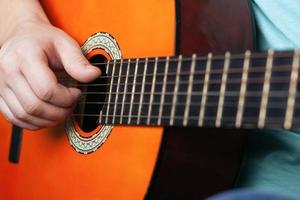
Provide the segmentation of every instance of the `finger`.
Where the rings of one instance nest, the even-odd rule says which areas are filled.
[[[74,102],[76,102],[79,97],[81,93],[79,89],[75,88],[68,88],[60,84],[57,80],[53,72],[49,67],[47,63],[47,58],[43,57],[46,55],[40,55],[39,59],[35,58],[33,62],[26,62],[25,65],[20,68],[30,86],[36,95],[42,100],[57,106],[62,107],[68,108],[73,106]]]
[[[1,112],[7,120],[20,127],[23,128],[30,130],[36,130],[40,128],[38,127],[33,125],[29,123],[19,120],[18,119],[14,117],[13,113],[12,113],[7,105],[0,96],[0,110]]]
[[[79,46],[74,40],[70,39],[67,39],[57,43],[55,47],[62,64],[68,74],[78,81],[83,82],[89,82],[95,79],[100,76],[101,72],[100,69],[90,64],[86,58],[84,56]]]
[[[18,74],[16,74],[13,78],[8,84],[8,85],[15,94],[18,100],[25,111],[27,113],[34,116],[45,119],[53,121],[62,121],[70,114],[71,110],[71,108],[65,108],[56,106],[43,101],[37,97],[35,93],[32,90],[27,81],[22,75]]]
[[[17,98],[13,92],[13,91],[8,88],[3,91],[2,93],[2,97],[4,101],[13,114],[15,118],[21,121],[32,124],[33,125],[40,128],[44,127],[48,127],[53,126],[57,124],[57,122],[44,119],[33,116],[27,113],[21,105]]]

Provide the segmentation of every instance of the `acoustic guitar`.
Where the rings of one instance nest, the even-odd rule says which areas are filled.
[[[231,187],[238,172],[240,157],[243,147],[244,128],[293,128],[299,124],[299,111],[297,91],[299,64],[299,52],[277,52],[253,53],[255,40],[255,25],[247,0],[163,0],[147,0],[75,1],[43,0],[42,5],[53,24],[68,33],[82,45],[82,50],[92,64],[101,68],[103,75],[90,84],[78,83],[63,74],[58,74],[59,80],[64,84],[81,88],[84,94],[76,109],[64,125],[34,132],[24,130],[20,164],[8,163],[7,158],[11,135],[11,125],[1,117],[0,154],[0,199],[200,199]]]

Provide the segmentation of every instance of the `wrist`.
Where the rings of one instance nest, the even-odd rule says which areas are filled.
[[[7,6],[7,7],[1,15],[0,13],[0,17],[6,17],[5,20],[0,20],[0,35],[1,33],[0,42],[0,47],[10,36],[10,35],[20,28],[24,27],[28,23],[43,23],[50,24],[50,23],[47,17],[42,8],[37,0],[32,0],[24,1],[14,0],[16,1],[11,1],[11,6]],[[14,9],[10,10],[9,9],[10,7]]]

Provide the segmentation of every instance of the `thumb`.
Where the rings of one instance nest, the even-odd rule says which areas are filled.
[[[101,70],[98,68],[90,64],[86,58],[84,56],[79,46],[75,41],[71,39],[67,39],[60,43],[59,42],[59,46],[55,46],[57,52],[63,66],[66,71],[71,77],[80,82],[88,82],[92,81],[101,75]]]

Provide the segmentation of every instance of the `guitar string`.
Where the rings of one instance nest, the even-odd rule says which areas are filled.
[[[108,84],[77,84],[77,86],[92,86],[90,85],[99,86],[99,85],[106,86],[110,84]],[[287,82],[288,80],[289,82],[290,76],[286,76],[288,77],[277,77],[277,83],[281,83],[283,79],[283,78],[287,78]],[[277,68],[280,67],[280,70],[278,70],[276,71],[283,72],[289,72],[289,70],[285,71],[281,69],[283,68],[284,67],[292,68],[290,66],[276,66]],[[262,70],[260,71],[256,68],[255,70],[249,70],[249,73],[253,72],[264,72],[265,68],[266,67],[261,67]],[[249,78],[248,83],[249,83],[252,81],[257,81],[255,82],[260,81],[259,77],[257,80],[257,78],[254,80],[253,77],[251,81]],[[236,79],[231,83],[240,83],[240,79]],[[216,71],[211,73],[222,73],[222,70],[214,70]],[[241,70],[236,70],[232,72],[240,73],[243,71]],[[86,92],[85,94],[99,94],[99,92],[95,93],[90,93]],[[103,76],[100,78],[108,78],[109,76]],[[124,93],[120,92],[116,92],[116,94],[124,94]],[[196,71],[194,75],[195,76],[200,71]],[[181,72],[180,75],[185,75],[184,72]],[[85,104],[92,103],[94,102],[85,102]],[[173,82],[167,82],[167,84],[171,84]],[[185,93],[181,95],[187,95],[186,91]],[[193,94],[193,95],[197,95],[194,91]],[[130,94],[132,93],[129,93],[125,92],[125,94]],[[112,77],[119,77],[117,76],[110,76]],[[221,80],[218,80],[217,82],[215,79],[216,83]],[[165,94],[162,95],[170,95],[165,93]],[[158,93],[157,95],[158,95],[163,93]],[[98,105],[101,102],[97,102]],[[142,76],[138,74],[137,76]],[[147,76],[150,76],[148,73]],[[173,74],[168,74],[168,75],[172,75]],[[147,84],[151,84],[149,83],[144,83]],[[273,81],[274,83],[274,79],[273,77]],[[124,84],[120,84],[118,85],[122,85]],[[176,95],[180,95],[182,94],[178,94]],[[156,95],[157,94],[154,94],[152,95]],[[282,96],[285,97],[286,95]],[[132,62],[130,63],[135,63],[133,62]],[[229,74],[231,72],[230,70]],[[176,74],[176,73],[174,74],[175,76]],[[159,74],[156,75],[159,76]],[[228,84],[230,84],[229,81]],[[180,84],[185,84],[183,83],[182,83]],[[108,94],[106,93],[105,93],[103,94]],[[136,93],[134,94],[139,94],[137,93]],[[262,94],[260,93],[259,93],[257,94]],[[127,102],[124,103],[127,104]],[[274,69],[273,72],[275,71]],[[76,85],[75,83],[74,86]],[[135,86],[137,85],[136,83]],[[227,94],[228,96],[228,91]],[[115,61],[114,63],[116,63]],[[187,72],[186,74],[188,74]],[[163,73],[162,75],[164,75]],[[284,81],[283,83],[285,83]],[[129,85],[131,85],[130,83]],[[209,93],[208,95],[210,95]],[[104,101],[103,103],[105,103]],[[238,94],[239,96],[239,93]],[[249,96],[249,93],[248,94]]]
[[[282,77],[273,77],[273,79],[271,82],[271,84],[289,84],[290,78],[290,76],[286,76]],[[263,84],[264,79],[262,78],[249,78],[247,82],[249,83],[247,84],[251,84],[255,83],[256,85]],[[239,78],[235,79],[232,79],[227,81],[227,84],[230,85],[240,85],[241,83],[241,79]],[[100,92],[82,92],[83,96],[85,94],[101,94],[106,95],[111,94],[107,91],[104,91]],[[112,94],[131,94],[131,92],[129,91],[115,91],[110,93]],[[209,84],[220,84],[222,80],[218,79],[211,79]],[[194,85],[196,86],[198,84],[204,84],[204,81],[194,81]],[[189,83],[186,82],[180,82],[181,85],[185,85]],[[153,94],[162,94],[160,90]],[[173,84],[176,82],[168,82],[165,84]],[[152,84],[148,82],[144,83],[147,85],[151,85]],[[163,84],[159,82],[155,83],[158,85],[162,85]],[[143,84],[135,84],[135,86],[139,86]],[[136,94],[140,94],[142,93],[136,92],[134,93]],[[228,90],[225,92],[233,92],[229,90]],[[142,94],[149,94],[146,92]],[[194,94],[197,91],[193,91]],[[126,84],[129,85],[134,85],[132,84]],[[182,93],[186,94],[187,93],[181,92]],[[119,84],[122,85],[126,85],[124,84]]]
[[[285,83],[289,83],[290,79],[290,76],[284,76],[280,77],[273,77],[271,81],[271,83],[280,83],[284,84]],[[249,78],[248,84],[249,83],[262,84],[264,79],[263,78],[255,77],[253,78]],[[233,78],[229,80],[228,79],[227,84],[241,84],[241,78]],[[152,82],[145,82],[144,84],[142,83],[138,83],[134,84],[132,83],[128,83],[126,84],[127,86],[131,86],[136,85],[134,86],[139,86],[146,85],[144,86],[151,85],[152,85]],[[80,85],[80,87],[88,86],[95,87],[106,86],[110,86],[110,84],[94,84],[90,85],[83,85],[85,86]],[[214,79],[210,80],[209,84],[219,84],[221,83],[220,79]],[[194,80],[193,85],[195,86],[199,84],[203,84],[204,82],[204,80]],[[173,81],[167,81],[166,84],[170,86],[172,86],[177,82]],[[180,85],[184,85],[189,84],[187,80],[183,80],[185,81],[180,81]],[[125,84],[125,83],[121,83],[119,84],[112,84],[113,88],[114,87],[118,85],[121,86],[125,86]],[[157,86],[165,84],[161,81],[159,81],[155,83]],[[71,86],[73,86],[79,86],[75,84]],[[300,77],[299,76],[298,81],[300,81]],[[71,85],[68,85],[66,82],[66,86],[69,86]]]
[[[273,67],[272,72],[290,72],[291,68],[291,65],[278,65]],[[250,66],[253,68],[249,68],[249,74],[252,73],[264,73],[266,68],[264,67],[266,66]],[[229,69],[229,74],[233,74],[237,73],[238,74],[243,72],[243,69],[241,68],[236,68],[231,66],[230,71]],[[213,75],[218,74],[222,74],[223,70],[224,69],[212,69],[210,74]],[[111,78],[115,79],[120,77],[117,75],[113,76],[101,76],[97,78],[100,79],[106,79]],[[70,77],[66,78],[59,78],[58,76],[58,80],[61,81],[76,81]],[[203,70],[195,71],[194,75],[205,75],[205,69]],[[183,75],[189,75],[190,73],[189,69],[188,71],[183,71],[177,75],[185,76]],[[169,71],[168,76],[175,76],[178,74],[175,72],[170,72]],[[161,76],[165,76],[165,74],[163,73],[157,73],[156,75],[157,77]],[[151,77],[155,75],[151,73],[149,73],[145,75],[147,76],[145,77]],[[137,77],[141,77],[145,76],[141,73],[139,73],[135,76]],[[133,73],[128,76],[128,78],[134,77]],[[121,75],[120,78],[126,78],[126,75]],[[86,85],[88,86],[93,84],[80,84],[82,85]]]
[[[159,92],[155,92],[153,93],[149,92],[145,92],[141,93],[142,92],[135,92],[134,95],[174,95],[174,93],[172,92],[166,92],[163,94],[160,90]],[[285,97],[288,95],[284,95],[281,91],[270,91],[270,96],[273,97]],[[261,84],[263,83],[263,79],[261,77],[260,79],[254,78],[249,78],[248,83],[252,83]],[[236,91],[232,90],[227,90],[226,92],[226,96],[239,96],[239,90]],[[252,91],[248,91],[248,92],[246,96],[258,96],[258,98],[261,94],[261,92]],[[87,94],[92,95],[101,94],[105,95],[109,94],[111,93],[108,92],[83,92],[83,94]],[[128,91],[124,92],[124,91],[120,91],[118,92],[111,92],[112,95],[113,94],[125,95],[123,94],[130,95],[133,93]],[[207,96],[217,96],[219,95],[219,91],[209,91]],[[284,83],[288,84],[289,82],[289,77],[286,77],[286,82],[283,82],[280,80],[277,82],[273,80],[272,83]],[[203,94],[200,92],[193,91],[191,94],[193,95],[191,96],[200,96]],[[188,95],[188,93],[186,92],[179,92],[175,95],[184,96]],[[235,79],[238,81],[234,82],[231,80],[232,81],[228,81],[228,84],[236,83],[240,83],[240,79]],[[96,102],[98,104],[102,104],[107,102]],[[86,104],[95,103],[95,102],[85,102]],[[220,83],[220,81],[216,81],[216,83]],[[214,81],[210,82],[213,83],[213,82]]]
[[[112,102],[80,102],[77,104],[92,105],[102,105],[103,107],[109,104],[110,105],[115,105],[122,106],[131,105],[136,106],[134,105],[139,105],[141,104],[137,102],[132,103],[127,101],[125,102],[116,102],[118,103]],[[285,109],[286,104],[284,103],[279,102],[274,99],[269,99],[268,109]],[[244,107],[247,108],[259,108],[260,102],[260,98],[259,98],[255,100],[248,100]],[[233,108],[237,107],[237,105],[238,101],[230,101],[232,102],[228,102],[224,103],[223,107],[229,108]],[[140,105],[144,106],[147,106],[151,104],[154,105],[158,106],[161,104],[157,102],[151,102],[153,103],[148,102],[144,102]],[[207,107],[213,107],[217,106],[217,102],[211,102],[206,104]],[[199,107],[200,103],[192,103],[188,106],[193,107]],[[172,103],[164,102],[163,107],[172,106]],[[187,106],[183,103],[176,103],[176,107],[181,106]],[[295,109],[300,109],[300,105],[295,105]],[[255,97],[261,97],[261,95],[257,96]],[[300,97],[298,94],[296,98]],[[275,98],[271,96],[270,96],[270,98]],[[283,96],[284,99],[287,96]],[[283,97],[277,96],[278,97],[282,98]],[[254,97],[256,96],[252,96],[250,97]],[[237,94],[236,97],[238,97]],[[84,113],[87,114],[89,113]]]
[[[121,106],[130,105],[141,105],[143,106],[152,104],[153,105],[161,105],[157,102],[151,102],[153,103],[148,102],[144,102],[141,104],[138,102],[127,102],[129,101],[121,102],[108,102],[104,101],[104,102],[100,101],[96,102],[84,102],[82,101],[77,104],[82,105],[100,105],[102,104],[103,106],[108,105],[123,105]],[[285,108],[285,104],[276,100],[271,98],[287,98],[287,95],[281,95],[282,93],[283,92],[279,91],[275,95],[270,93],[269,97],[270,99],[268,108],[272,109],[272,108],[276,109],[276,108],[280,109]],[[246,98],[253,97],[259,97],[256,101],[252,99],[253,100],[248,100],[246,104],[245,103],[245,107],[249,107],[251,108],[255,107],[259,107],[260,99],[261,95],[262,96],[261,92],[249,92],[246,96]],[[232,101],[228,103],[226,102],[223,107],[237,107],[237,101],[236,100],[236,104]],[[207,94],[207,96],[213,96],[217,97],[219,96],[219,92],[215,92],[214,94],[210,93]],[[239,92],[235,92],[237,93],[230,93],[230,97],[239,97]],[[213,107],[217,105],[216,101],[215,103],[211,102],[206,104],[206,106],[210,106]],[[199,106],[199,103],[191,103],[190,107],[195,106]],[[173,105],[169,102],[166,106],[166,102],[165,101],[164,106],[164,107]],[[180,104],[176,104],[176,106],[184,106],[186,105],[182,103]],[[299,109],[300,105],[296,105],[294,109]],[[297,97],[295,98],[300,98],[300,94],[295,96]],[[203,95],[199,94],[197,96],[201,97]],[[195,93],[194,95],[193,93],[192,97],[195,98]],[[186,94],[180,94],[186,96],[188,95]],[[167,94],[173,96],[172,94]]]
[[[83,92],[83,94],[101,94],[106,95],[110,94],[123,95],[165,95],[170,95],[174,96],[174,92],[172,91],[167,91],[165,92],[159,91],[151,93],[152,92],[143,92],[145,93],[137,92],[110,92],[112,93],[106,92]],[[179,92],[175,95],[183,96],[190,95],[190,94],[194,96],[202,96],[202,91],[194,91],[190,93],[185,91],[186,92]],[[283,94],[283,91],[279,90],[275,90],[277,91],[270,91],[270,95],[268,96],[279,97],[287,97],[287,95]],[[247,91],[247,95],[245,96],[257,97],[261,96],[262,91]],[[226,91],[226,96],[233,96],[239,97],[240,93],[240,91],[235,91],[231,90],[233,91]],[[217,91],[211,91],[207,92],[208,94],[208,96],[219,96],[219,90],[215,90]],[[298,94],[299,96],[300,98],[300,94]]]
[[[270,104],[268,107],[268,109],[283,109],[280,111],[284,112],[286,107],[283,104],[275,102],[270,102]],[[251,109],[255,108],[259,108],[260,106],[260,101],[255,102],[254,101],[250,102],[246,102],[248,103],[243,107]],[[237,101],[236,105],[230,104],[232,105],[228,105],[227,103],[224,103],[223,107],[226,108],[237,108]],[[206,107],[215,107],[219,104],[215,103],[209,103],[211,104],[207,104]],[[196,106],[198,108],[200,107],[200,102],[199,104],[195,104],[188,106],[191,107],[189,108],[194,107],[194,110]],[[92,114],[96,114],[94,113],[81,113],[75,112],[72,114],[81,114],[85,115]],[[300,109],[300,106],[298,105],[296,105],[294,109]],[[177,109],[179,106],[183,107],[187,105],[176,105]],[[171,105],[165,105],[165,103],[163,107],[166,108],[167,106],[171,107]],[[143,106],[147,105],[147,106],[151,104],[147,103],[146,104],[142,104]],[[158,106],[161,104],[153,104],[152,105]],[[126,105],[124,104],[118,103],[118,105]],[[114,105],[116,104],[110,103],[110,105]],[[140,105],[138,104],[131,104],[134,105]],[[130,105],[128,102],[127,105]],[[105,114],[104,116],[106,116]]]
[[[115,117],[116,119],[119,118],[130,118],[134,119],[139,117],[143,119],[147,119],[149,118],[148,115],[143,115],[139,116],[135,115],[106,115],[108,116],[103,116],[106,117],[111,118]],[[268,124],[269,122],[274,123],[280,123],[276,125],[283,123],[283,121],[284,117],[268,117]],[[257,117],[250,117],[244,116],[242,121],[246,121],[248,123],[252,123],[256,125],[257,125]],[[99,117],[99,115],[95,114],[87,114],[89,115],[83,114],[74,114],[71,116],[76,117]],[[161,118],[163,120],[169,120],[170,118],[170,116],[159,116],[151,115],[150,118],[150,120]],[[222,121],[225,122],[223,121],[235,122],[236,118],[235,117],[223,116]],[[212,121],[214,124],[216,119],[215,116],[206,116],[205,119],[206,122]],[[189,116],[189,120],[198,120],[199,116]],[[175,116],[173,117],[177,120],[184,120],[184,117],[182,116]],[[298,118],[294,118],[294,121],[298,121],[300,120],[299,116]],[[126,122],[122,124],[128,124]],[[145,123],[140,123],[143,124],[147,124]],[[109,123],[104,123],[107,124]],[[133,124],[135,123],[130,123]]]
[[[113,64],[115,61],[115,64],[120,64],[122,60],[123,65],[124,64],[128,64],[128,62],[136,64],[135,63],[137,59],[137,58],[123,58],[125,59],[108,60],[110,61],[102,62],[93,62],[90,64],[95,65],[102,65]],[[286,51],[284,52],[275,52],[274,58],[276,59],[285,58],[293,58],[293,51]],[[251,52],[251,59],[267,59],[266,56],[267,56],[267,52],[258,53],[254,52]],[[231,60],[236,59],[243,59],[245,58],[245,54],[234,54],[231,56]],[[213,55],[212,60],[224,60],[226,56],[222,55]],[[206,61],[208,57],[206,55],[204,56],[198,56],[196,57],[196,61]],[[175,62],[179,61],[179,56],[171,56],[168,60],[172,62],[175,61]],[[192,56],[183,56],[181,61],[190,61],[192,60]],[[157,62],[166,62],[166,57],[156,57],[158,58]],[[148,57],[148,63],[155,62],[155,57]],[[139,63],[144,63],[146,59],[147,58],[138,58],[139,59]],[[277,53],[278,55],[275,54]]]
[[[144,93],[136,92],[135,95],[147,95],[145,94],[152,95],[173,95],[173,91],[172,93],[168,93],[162,94],[162,92],[149,93],[145,92]],[[271,91],[270,94],[271,97],[274,97],[274,93],[276,97],[286,97],[281,91],[277,91],[277,93],[276,95],[276,91]],[[230,95],[231,96],[240,96],[239,91],[236,91],[236,94],[233,94],[232,91],[227,91],[226,96]],[[83,94],[109,94],[109,92],[86,92]],[[211,92],[212,91],[208,92],[208,96],[213,96],[211,95],[217,96],[219,95],[219,91]],[[258,97],[262,94],[259,92],[253,93],[252,91],[252,94],[248,92],[247,96],[258,96]],[[84,102],[84,104],[107,104],[107,102]],[[258,83],[259,83],[257,78],[255,79],[249,79],[248,82],[249,83],[253,82]],[[192,96],[197,96],[202,95],[201,93],[197,92],[192,92]],[[176,95],[183,95],[185,96],[189,94],[186,92],[180,92]],[[117,94],[122,95],[124,92],[112,92],[111,94]],[[130,92],[126,92],[124,93],[128,95],[129,95],[133,94]],[[289,79],[289,77],[285,77],[287,78],[287,82],[285,83],[288,83]],[[138,105],[140,104],[134,103],[132,104],[134,105]],[[280,81],[276,83],[282,83],[281,79]],[[240,80],[238,79],[237,83],[239,83]],[[231,80],[227,83],[230,84]],[[145,105],[144,103],[141,105]],[[282,104],[277,104],[280,105]],[[279,107],[281,106],[276,106]]]
[[[136,115],[106,115],[108,116],[103,116],[106,117],[110,118],[114,117],[118,117],[127,118],[127,117],[136,118],[140,116]],[[253,123],[257,123],[257,117],[249,117],[245,116],[245,121],[253,121]],[[96,117],[100,115],[94,114],[84,115],[78,114],[74,114],[71,116],[77,116]],[[275,121],[275,119],[280,120],[281,123],[283,118],[284,117],[273,117],[275,116],[268,118],[270,122],[271,121]],[[227,120],[234,121],[237,119],[234,117],[225,116],[221,119]],[[206,120],[210,120],[214,122],[215,120],[215,116],[206,116]],[[198,120],[199,116],[197,115],[193,116],[189,116],[191,117],[190,120]],[[170,118],[170,116],[168,115],[164,115],[160,117],[163,119],[165,119],[169,120]],[[150,119],[158,119],[159,117],[160,116],[151,115]],[[185,118],[182,116],[174,116],[175,119],[178,119],[181,120]],[[148,115],[141,115],[140,118],[148,119]],[[296,119],[300,120],[299,116],[298,118],[294,118],[294,119],[298,120]],[[249,120],[250,118],[252,120]],[[247,118],[248,120],[246,120]]]
[[[116,102],[118,103],[112,102],[109,103],[105,102],[106,103],[100,102],[82,102],[77,104],[82,105],[82,104],[91,105],[109,105],[107,104],[113,105],[117,104],[118,105],[129,105],[132,103],[130,102]],[[268,103],[268,108],[282,108],[283,105],[285,108],[285,104],[279,103],[281,102],[272,101]],[[250,101],[248,101],[245,107],[258,107],[260,103],[261,100],[259,99],[260,100],[248,102]],[[224,103],[224,107],[237,107],[238,100],[234,102],[233,101]],[[153,103],[148,102],[144,102],[141,104],[142,106],[146,106],[151,104],[155,106],[157,106],[162,105],[158,102],[151,102]],[[208,106],[213,107],[219,105],[215,102],[209,102],[205,105]],[[164,102],[163,106],[165,107],[174,105],[170,102]],[[193,103],[193,102],[189,104],[191,108],[192,107],[201,105],[198,103]],[[176,106],[186,106],[186,103],[176,103]],[[300,105],[295,105],[296,110],[297,109],[300,109]],[[141,105],[138,103],[136,101],[135,103],[131,105]]]

